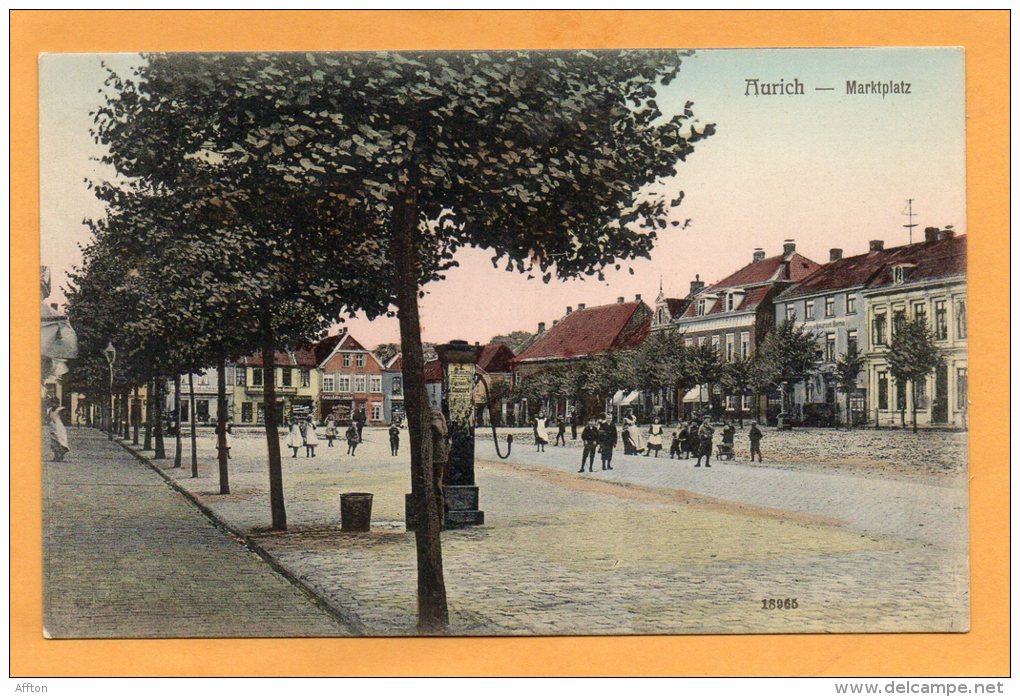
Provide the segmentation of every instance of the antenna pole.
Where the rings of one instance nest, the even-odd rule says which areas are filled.
[[[912,244],[912,229],[918,225],[912,221],[915,215],[912,211],[912,199],[908,199],[908,203],[907,210],[904,214],[908,217],[908,224],[902,226],[908,229],[908,244]]]

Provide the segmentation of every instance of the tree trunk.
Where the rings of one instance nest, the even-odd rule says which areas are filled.
[[[136,385],[133,391],[133,396],[130,404],[130,408],[132,427],[132,445],[139,445],[139,420],[141,417],[141,409],[138,386]],[[137,403],[139,409],[136,415],[134,408]]]
[[[263,303],[260,315],[260,327],[262,347],[264,395],[263,399],[264,423],[267,441],[272,529],[277,530],[286,530],[287,526],[282,475],[282,468],[275,387],[275,343],[272,325],[272,315],[268,303]]]
[[[126,440],[130,438],[131,423],[130,406],[131,408],[130,389],[125,389],[122,395],[122,400],[123,428],[122,439]]]
[[[217,362],[217,443],[220,489],[220,494],[230,494],[227,456],[228,456],[226,431],[227,427],[226,378],[225,356],[220,355]]]
[[[852,395],[852,391],[848,389],[846,392],[846,403],[847,421],[847,425],[848,431],[852,431],[853,426],[852,419],[853,418],[852,411],[851,403]]]
[[[164,420],[163,413],[165,402],[164,392],[165,386],[165,379],[161,377],[157,377],[154,381],[153,397],[154,435],[154,459],[165,459],[166,455],[164,438],[163,425]]]
[[[173,468],[179,468],[182,466],[182,445],[181,422],[181,383],[180,376],[175,374],[174,381],[174,411],[175,433],[175,454]]]
[[[912,414],[912,429],[915,434],[918,432],[917,423],[917,410],[916,387],[916,381],[911,380],[911,392]]]
[[[196,420],[195,403],[194,380],[194,368],[192,368],[188,375],[189,389],[189,406],[190,426],[191,462],[192,478],[198,478],[197,444],[196,437]]]
[[[417,561],[418,631],[425,634],[442,634],[448,630],[449,620],[441,551],[441,515],[435,493],[427,399],[423,372],[424,364],[418,303],[420,269],[417,256],[418,218],[416,191],[413,182],[399,193],[395,204],[393,226],[392,251],[395,271],[398,314],[401,335],[402,369],[405,393],[405,411],[408,423],[412,490],[416,521],[415,534]]]
[[[152,437],[153,415],[152,405],[154,398],[154,381],[150,380],[147,386],[147,393],[145,409],[145,422],[144,431],[143,450],[147,451],[152,449]]]

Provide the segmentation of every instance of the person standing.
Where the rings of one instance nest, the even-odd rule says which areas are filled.
[[[358,411],[355,417],[356,423],[357,435],[359,443],[362,442],[362,436],[363,430],[367,421],[367,415],[364,407],[361,407]]]
[[[594,419],[590,419],[582,432],[581,436],[583,444],[582,460],[580,473],[585,472],[585,463],[588,462],[588,471],[592,473],[593,469],[595,456],[599,441],[599,432]]]
[[[759,462],[762,462],[762,456],[760,447],[760,443],[763,435],[757,423],[753,423],[750,429],[749,434],[751,461],[754,461],[755,454],[757,454]]]
[[[309,457],[315,458],[315,449],[319,442],[315,424],[311,416],[309,416],[306,422],[305,437],[306,458]]]
[[[576,407],[573,407],[570,412],[570,422],[571,428],[572,440],[576,441],[578,437],[578,415]]]
[[[632,410],[628,409],[623,421],[623,429],[624,455],[634,455],[642,453],[645,449],[645,445],[637,427],[637,420]]]
[[[662,448],[662,440],[663,428],[659,417],[655,417],[649,429],[649,436],[645,456],[647,457],[653,452],[656,459]]]
[[[346,430],[346,438],[348,445],[348,454],[353,456],[357,446],[360,442],[357,426],[353,421]]]
[[[389,440],[391,452],[391,456],[396,456],[399,450],[400,430],[400,426],[395,422],[390,425],[388,432],[389,434]]]
[[[544,448],[548,443],[548,439],[547,420],[543,411],[536,418],[534,424],[534,432],[537,452],[545,452]]]
[[[337,435],[337,431],[335,419],[332,416],[327,419],[325,431],[325,435],[327,442],[327,446],[330,448],[334,447],[334,441]]]
[[[298,451],[304,444],[304,440],[301,434],[299,424],[294,420],[292,420],[289,429],[287,440],[287,447],[292,448],[292,458],[296,458]]]
[[[702,458],[705,457],[705,466],[710,467],[710,461],[712,450],[712,442],[714,431],[713,427],[709,424],[709,419],[706,417],[697,432],[698,439],[699,443],[696,467],[700,467]]]
[[[698,434],[699,427],[696,421],[690,421],[687,426],[687,433],[686,446],[687,456],[685,459],[698,456],[700,445]]]
[[[65,456],[69,451],[68,439],[66,429],[61,416],[64,409],[62,406],[56,405],[49,409],[47,416],[49,420],[50,445],[53,456],[53,461],[59,462],[63,460]]]
[[[565,434],[566,424],[564,419],[562,416],[557,418],[557,435],[556,437],[555,446],[565,446]]]
[[[607,416],[599,427],[599,448],[602,465],[602,470],[612,470],[611,462],[613,455],[613,451],[618,440],[618,436],[616,427]]]
[[[734,443],[735,433],[735,429],[731,422],[727,420],[724,422],[724,426],[722,430],[722,441],[723,445],[728,445],[732,451]]]
[[[669,457],[673,460],[674,454],[677,459],[682,459],[681,457],[684,446],[684,442],[686,431],[685,426],[681,426],[681,428],[673,432]]]

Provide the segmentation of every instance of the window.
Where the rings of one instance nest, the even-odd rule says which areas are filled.
[[[741,341],[740,353],[741,359],[745,360],[749,358],[750,352],[750,332],[742,332],[740,341]]]
[[[185,400],[180,402],[180,422],[189,422],[189,402]]]
[[[720,351],[721,339],[720,335],[713,335],[711,338],[711,346],[713,350],[717,353]]]
[[[752,407],[752,395],[742,395],[742,411],[750,411]]]
[[[967,367],[957,368],[956,375],[956,406],[958,410],[965,411],[968,405],[968,371]]]
[[[946,304],[944,299],[942,300],[936,300],[934,304],[934,319],[935,323],[934,330],[936,339],[941,340],[947,339],[948,333],[946,313]]]
[[[261,386],[263,383],[263,372],[262,368],[252,368],[252,386]]]
[[[694,345],[694,339],[692,338],[685,338],[684,342],[684,346],[687,347],[693,347]]]
[[[894,266],[893,269],[893,280],[894,284],[901,284],[905,281],[906,277],[906,268],[903,266]]]
[[[288,387],[292,386],[292,368],[282,368],[282,387]]]
[[[913,384],[914,398],[918,409],[928,409],[927,386],[927,381],[922,379]]]
[[[856,299],[852,294],[847,294],[846,299],[846,314],[856,314]]]
[[[236,370],[236,385],[241,386],[246,386],[246,380],[247,368],[245,367],[238,366]]]
[[[209,378],[208,373],[204,372],[198,376],[198,384],[201,386],[209,386]]]
[[[814,301],[805,301],[805,320],[815,320],[814,305]]]
[[[737,409],[738,397],[735,395],[728,395],[726,398],[726,409],[729,411],[736,411]]]
[[[733,293],[727,293],[726,298],[726,307],[727,311],[732,311],[735,307],[735,301],[736,295]]]
[[[858,343],[858,334],[857,330],[847,330],[847,350],[848,354],[857,352],[859,350]]]
[[[352,354],[344,353],[342,356],[342,363],[343,367],[351,367],[353,362],[352,358]]]
[[[196,406],[195,410],[196,418],[199,422],[203,421],[208,422],[210,418],[209,407],[209,400],[196,400]]]
[[[310,387],[310,369],[302,368],[300,371],[300,387]]]
[[[967,336],[967,316],[966,299],[957,299],[955,305],[956,337],[964,340]]]
[[[919,302],[914,304],[913,308],[914,310],[914,317],[915,321],[919,321],[926,324],[926,304],[923,302]]]
[[[824,358],[826,362],[834,362],[836,358],[836,336],[835,332],[830,332],[825,334],[825,345]]]
[[[391,396],[402,396],[402,376],[394,376],[391,380]]]
[[[242,422],[247,423],[251,423],[254,421],[253,414],[253,406],[251,402],[242,402],[241,417]]]
[[[657,324],[664,324],[666,321],[666,314],[665,309],[661,308],[657,311]]]
[[[825,298],[825,317],[833,317],[835,314],[835,298],[831,296]]]
[[[337,387],[336,391],[340,393],[351,393],[351,380],[350,376],[346,375],[337,375]]]
[[[367,377],[364,375],[354,375],[354,392],[359,393],[365,393],[367,390]]]
[[[872,344],[876,346],[884,346],[887,342],[887,317],[885,312],[876,312],[873,318],[872,329]]]
[[[735,335],[729,332],[726,336],[726,360],[730,362],[734,361],[736,357],[735,354]]]
[[[335,382],[334,377],[331,373],[327,375],[323,375],[322,382],[322,391],[327,392],[333,392],[335,387]]]
[[[907,407],[907,382],[904,380],[896,380],[896,407],[898,411],[905,411]]]
[[[789,322],[796,319],[796,312],[795,308],[793,304],[786,304],[786,318]]]
[[[878,408],[883,411],[888,410],[889,406],[888,383],[888,376],[886,372],[880,372],[877,374],[878,382]]]
[[[356,367],[365,367],[366,363],[366,354],[357,354],[356,359]]]
[[[370,391],[373,393],[382,393],[382,376],[371,376],[370,381]]]
[[[899,332],[902,328],[906,321],[906,312],[904,308],[896,308],[893,313],[893,334]]]
[[[371,406],[371,417],[370,417],[372,421],[382,421],[382,405],[379,403],[372,403]]]
[[[704,346],[706,342],[706,337],[704,336],[699,336],[697,339],[697,345],[700,347]]]
[[[706,299],[699,299],[697,306],[697,315],[700,316],[704,315],[706,311]]]

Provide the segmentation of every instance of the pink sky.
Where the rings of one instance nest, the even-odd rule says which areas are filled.
[[[904,210],[908,197],[914,199],[918,236],[925,225],[951,225],[966,233],[963,54],[957,49],[808,49],[802,50],[705,50],[685,62],[680,78],[658,99],[665,110],[690,98],[700,120],[717,124],[717,135],[701,143],[670,186],[687,194],[676,217],[693,219],[690,228],[663,232],[650,260],[640,260],[608,274],[604,283],[591,279],[547,284],[493,268],[486,250],[464,249],[458,255],[461,267],[451,271],[445,281],[429,285],[421,307],[424,340],[438,342],[459,339],[484,342],[494,335],[520,329],[534,331],[540,320],[550,324],[570,306],[603,304],[638,294],[651,303],[658,291],[660,275],[667,295],[683,296],[696,273],[709,284],[750,261],[754,247],[763,247],[769,255],[780,253],[784,239],[793,238],[800,252],[820,263],[827,261],[829,248],[840,247],[849,255],[866,251],[869,239],[884,239],[888,246],[907,243]],[[80,260],[76,245],[89,236],[81,218],[103,213],[84,186],[83,178],[105,174],[90,158],[100,153],[87,134],[103,77],[97,55],[50,55],[41,60],[42,263],[53,268],[54,287],[63,284],[65,271]],[[807,86],[803,97],[745,97],[745,78],[768,80],[797,78]],[[359,318],[347,323],[355,337],[367,346],[399,340],[396,318],[370,322]],[[912,95],[892,97],[846,95],[846,80],[910,81]],[[104,56],[121,67],[133,64],[136,55]]]

